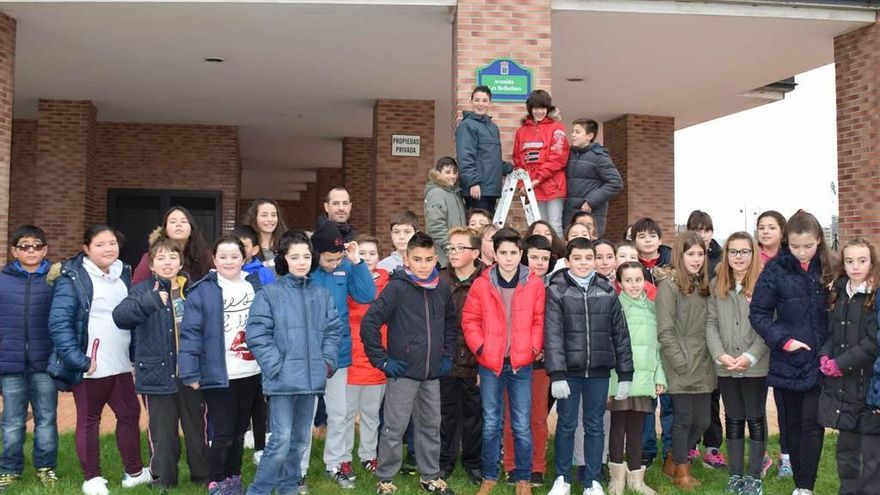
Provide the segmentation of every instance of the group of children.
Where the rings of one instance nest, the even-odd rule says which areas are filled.
[[[85,233],[82,253],[53,267],[46,259],[48,240],[39,227],[23,226],[11,235],[11,261],[0,274],[0,317],[7,325],[0,340],[0,378],[4,403],[0,490],[22,478],[25,416],[30,402],[35,422],[34,466],[41,484],[54,486],[57,457],[56,390],[72,390],[77,412],[76,445],[87,495],[108,495],[107,481],[101,474],[98,436],[101,413],[108,404],[116,416],[116,440],[124,467],[123,488],[148,484],[164,492],[177,486],[181,428],[192,483],[206,485],[209,495],[245,494],[241,477],[246,431],[253,435],[257,471],[246,494],[306,494],[313,421],[323,400],[327,429],[322,459],[328,478],[344,489],[355,489],[354,441],[362,472],[373,474],[377,494],[394,494],[408,444],[422,488],[431,493],[453,495],[448,482],[459,457],[467,479],[487,495],[504,479],[521,495],[546,482],[547,416],[554,404],[557,412],[552,495],[569,495],[576,480],[587,495],[655,494],[644,478],[654,456],[662,455],[662,470],[681,491],[701,486],[691,470],[701,438],[716,462],[724,430],[730,471],[725,493],[762,495],[768,437],[765,404],[769,386],[775,391],[783,453],[789,455],[796,495],[812,494],[826,426],[840,430],[837,461],[842,493],[880,494],[880,369],[876,296],[880,267],[875,246],[864,238],[847,241],[836,259],[816,218],[800,210],[788,220],[772,210],[759,216],[756,235],[734,232],[721,246],[713,240],[711,217],[697,210],[671,247],[663,245],[661,227],[649,217],[636,220],[619,243],[602,238],[607,201],[618,190],[605,149],[590,144],[598,129],[591,120],[575,121],[571,147],[554,119],[549,94],[532,94],[514,162],[534,175],[546,220],[533,223],[524,234],[493,224],[494,188],[485,170],[505,171],[487,113],[492,94],[478,87],[460,140],[459,161],[442,157],[431,171],[425,189],[425,232],[414,212],[398,212],[389,225],[394,252],[380,261],[381,243],[375,236],[358,236],[348,221],[352,204],[345,188],[330,190],[314,232],[288,231],[274,200],[255,200],[243,224],[208,247],[186,208],[169,209],[136,270],[119,260],[120,235],[109,225],[94,225]],[[148,412],[150,463],[145,467],[141,458],[139,393]],[[559,172],[584,190],[565,200]],[[658,448],[653,417],[661,404],[662,450]],[[579,171],[572,161],[589,161],[592,171]],[[718,396],[724,405],[725,428],[719,423]],[[744,460],[748,425],[749,459]]]

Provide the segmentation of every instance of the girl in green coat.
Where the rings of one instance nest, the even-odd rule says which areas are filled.
[[[664,393],[667,386],[666,379],[660,360],[654,303],[646,296],[644,275],[640,262],[626,262],[617,267],[616,276],[622,290],[619,297],[629,327],[634,367],[634,373],[629,397],[621,401],[613,398],[617,393],[617,375],[612,371],[609,389],[609,409],[611,416],[609,445],[610,457],[609,467],[611,478],[609,493],[613,495],[621,495],[627,485],[630,490],[643,495],[654,495],[655,491],[644,484],[645,467],[641,465],[642,452],[641,437],[645,418],[653,409],[652,399]],[[624,465],[624,443],[628,462]]]

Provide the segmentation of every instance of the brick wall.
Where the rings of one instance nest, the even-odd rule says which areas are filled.
[[[670,243],[674,235],[674,118],[668,117],[627,114],[603,124],[604,144],[609,150],[612,159],[623,177],[625,189],[610,202],[605,237],[614,240],[621,239],[626,226],[642,216],[649,216],[659,222],[664,232],[664,243]]]
[[[349,192],[353,205],[351,217],[351,222],[359,232],[375,234],[372,230],[371,220],[373,213],[373,191],[372,184],[374,171],[373,166],[373,153],[372,138],[364,138],[346,137],[343,141],[343,174],[344,186]]]
[[[105,221],[107,210],[107,189],[112,188],[170,189],[209,190],[222,192],[222,228],[225,233],[233,228],[237,217],[238,197],[240,189],[240,170],[238,132],[235,126],[118,123],[102,122],[97,125],[97,142],[94,167],[95,175],[93,192],[95,221]]]
[[[453,34],[453,126],[457,125],[463,111],[471,111],[470,100],[471,92],[476,85],[476,70],[498,58],[510,58],[533,71],[533,89],[544,89],[552,94],[551,79],[552,73],[551,0],[525,0],[517,2],[503,2],[496,0],[458,0]],[[505,159],[510,160],[515,131],[520,125],[520,120],[526,113],[525,104],[494,102],[490,114],[501,131],[502,147]],[[509,216],[512,227],[525,228],[525,222],[519,202],[515,200]]]
[[[300,199],[297,201],[281,201],[279,202],[285,222],[290,229],[314,230],[316,219],[319,211],[324,211],[318,208],[318,199],[317,184],[311,182],[307,184],[307,189],[300,192]]]
[[[834,38],[836,82],[839,203],[840,233],[841,244],[852,237],[861,236],[880,241],[880,175],[877,170],[880,164],[880,62],[880,22]]]
[[[391,216],[400,210],[409,209],[418,215],[423,222],[424,186],[428,170],[434,163],[434,136],[435,108],[434,101],[416,100],[377,100],[374,106],[373,142],[374,148],[374,170],[373,189],[375,209],[369,230],[380,235],[387,233]],[[421,136],[420,157],[409,157],[391,156],[391,138],[392,134],[417,135]],[[390,252],[390,246],[384,252]]]
[[[327,194],[332,188],[344,186],[343,172],[343,168],[317,168],[316,189],[317,194],[316,201],[316,211],[323,211],[323,204]]]
[[[8,244],[6,235],[10,222],[8,206],[11,198],[10,184],[13,113],[16,28],[16,20],[0,12],[0,247],[0,262],[5,262],[8,251],[5,246]]]
[[[12,186],[10,190],[9,219],[9,234],[20,225],[35,221],[32,214],[33,208],[31,201],[32,189],[27,186],[36,172],[36,150],[37,120],[14,120],[11,158],[10,182]]]

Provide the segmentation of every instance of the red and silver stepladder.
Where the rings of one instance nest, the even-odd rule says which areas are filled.
[[[528,226],[536,221],[541,220],[541,217],[531,180],[526,170],[519,168],[506,176],[502,189],[502,193],[497,206],[493,220],[493,224],[502,229],[506,223],[512,201],[517,192],[518,185],[522,181],[524,194],[519,196]]]

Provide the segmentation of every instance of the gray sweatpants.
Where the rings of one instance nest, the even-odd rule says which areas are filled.
[[[385,384],[371,385],[348,385],[347,386],[347,405],[348,409],[344,424],[344,452],[342,462],[351,462],[355,436],[355,420],[359,417],[359,440],[358,457],[361,462],[367,461],[377,458],[377,446],[379,434],[380,418],[380,410],[385,389]]]
[[[423,381],[419,381],[406,378],[389,378],[386,385],[384,409],[384,425],[379,439],[378,456],[379,462],[376,475],[379,480],[390,480],[399,472],[402,462],[402,440],[411,416],[414,424],[415,457],[421,479],[426,481],[436,478],[439,474],[439,460],[441,447],[440,430],[441,420],[440,407],[440,385],[438,379]]]

